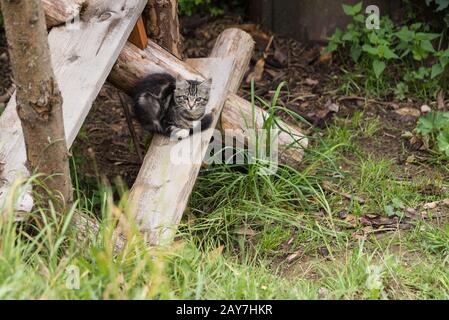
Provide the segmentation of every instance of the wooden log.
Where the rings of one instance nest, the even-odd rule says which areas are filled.
[[[244,139],[249,136],[248,129],[252,129],[259,130],[263,128],[264,119],[268,118],[268,113],[264,110],[260,108],[254,108],[254,123],[253,120],[253,109],[251,103],[235,95],[229,95],[221,116],[221,129],[224,131],[229,130],[233,130],[236,140],[244,144],[250,144],[249,147],[256,147],[251,144],[255,139]],[[289,165],[296,169],[303,158],[304,152],[308,145],[308,139],[301,133],[300,129],[281,120],[278,120],[278,129],[280,129],[274,138],[277,139],[278,149],[278,159],[279,163]]]
[[[83,14],[83,18],[74,25],[53,28],[49,35],[49,42],[53,69],[63,97],[63,113],[65,132],[68,147],[72,144],[88,113],[94,100],[98,94],[145,6],[147,0],[88,0]],[[16,110],[16,99],[14,94],[0,119],[0,162],[1,166],[0,175],[0,209],[5,195],[11,183],[19,176],[29,176],[29,172],[26,166],[26,155],[22,129]],[[17,206],[17,210],[32,211],[33,201],[28,191],[20,200]]]
[[[83,6],[86,0],[42,0],[42,1],[46,15],[46,19],[47,29],[67,22],[70,22],[80,15]]]
[[[148,5],[144,12],[146,17],[145,22],[147,32],[152,39],[162,47],[177,57],[181,59],[181,37],[179,28],[178,11],[178,0],[148,0]]]
[[[179,75],[185,78],[192,78],[205,79],[195,68],[181,61],[150,40],[147,49],[141,50],[129,43],[125,46],[116,63],[108,79],[111,83],[127,92],[131,93],[138,80],[149,74],[161,72],[167,72],[175,76]],[[307,147],[308,141],[301,133],[299,127],[283,122],[281,119],[278,123],[283,130],[293,134],[282,133],[279,137],[279,142],[280,162],[296,168],[303,157],[303,149]],[[246,123],[252,124],[252,121],[244,121],[242,114],[247,116],[252,114],[252,107],[250,103],[238,97],[237,95],[230,93],[222,112],[219,128],[228,129],[236,129],[236,138],[243,141],[245,138],[243,131],[238,131],[246,126]],[[255,106],[255,129],[263,127],[264,117],[266,113],[262,108]],[[237,62],[241,68],[248,62],[243,59]],[[230,30],[226,30],[224,34],[229,36],[238,31]],[[216,56],[220,54],[213,50],[212,54]],[[233,48],[238,51],[244,48]],[[251,126],[244,129],[251,129]]]

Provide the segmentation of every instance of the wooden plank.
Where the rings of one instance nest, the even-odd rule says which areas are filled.
[[[145,28],[144,22],[142,16],[138,19],[138,20],[136,25],[133,30],[130,36],[129,41],[142,50],[146,48],[148,44],[148,37]]]
[[[86,2],[82,19],[73,24],[52,29],[49,35],[49,41],[52,58],[52,63],[56,78],[64,100],[63,107],[65,131],[68,145],[72,144],[82,125],[95,99],[104,83],[146,4],[146,0],[91,0]],[[16,112],[15,94],[0,118],[0,208],[9,186],[20,175],[27,177],[29,173],[26,167],[26,154],[21,125]],[[33,204],[30,194],[25,194],[19,202],[17,208],[24,211],[30,211]]]
[[[185,209],[212,135],[227,95],[228,89],[231,84],[230,77],[233,71],[234,59],[230,58],[211,58],[202,60],[195,64],[200,72],[213,80],[211,95],[207,110],[214,114],[214,123],[210,129],[178,142],[171,141],[168,137],[156,135],[153,139],[135,183],[130,194],[130,202],[137,220],[149,243],[156,245],[164,244],[171,239],[175,231]]]

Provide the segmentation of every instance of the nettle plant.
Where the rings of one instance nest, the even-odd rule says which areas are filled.
[[[435,150],[440,153],[442,153],[445,157],[449,158],[449,112],[432,112],[419,118],[416,131],[422,137],[424,141],[431,149]]]
[[[433,43],[442,37],[442,34],[429,32],[430,27],[422,23],[415,23],[409,26],[397,27],[388,16],[383,16],[380,20],[380,29],[370,29],[366,27],[366,18],[362,13],[363,6],[361,2],[354,5],[343,5],[344,14],[352,17],[352,22],[348,24],[345,30],[337,29],[330,39],[327,48],[327,52],[336,52],[342,57],[341,61],[345,61],[344,56],[349,55],[355,65],[370,82],[393,84],[395,88],[394,92],[397,98],[404,99],[412,87],[415,93],[421,93],[426,96],[434,95],[439,87],[439,81],[449,62],[449,48],[444,50],[435,48]]]

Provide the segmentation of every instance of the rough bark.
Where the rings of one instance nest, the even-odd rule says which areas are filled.
[[[43,8],[41,0],[1,0],[4,23],[10,51],[11,63],[17,91],[17,112],[21,121],[25,141],[28,165],[31,172],[43,174],[42,182],[52,193],[54,197],[58,198],[57,204],[61,205],[72,201],[72,188],[70,178],[67,147],[65,137],[62,113],[62,97],[59,91],[52,68]],[[43,204],[47,204],[48,194],[39,182],[33,186]]]
[[[145,10],[145,24],[149,37],[161,46],[177,57],[181,59],[181,36],[179,31],[178,8],[178,0],[148,0],[148,4]]]

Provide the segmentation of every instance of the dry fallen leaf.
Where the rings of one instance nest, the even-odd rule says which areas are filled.
[[[300,256],[300,252],[298,251],[296,251],[296,252],[290,255],[286,258],[286,261],[290,263],[291,262],[296,259]]]
[[[324,52],[322,49],[322,52],[320,56],[319,61],[321,63],[330,63],[332,60],[332,53],[330,53]]]
[[[406,122],[410,122],[414,121],[418,118],[419,118],[421,114],[420,110],[410,107],[404,107],[394,111],[395,118],[400,121]]]
[[[315,86],[319,84],[319,81],[314,79],[308,78],[304,81],[305,85],[310,86]]]

